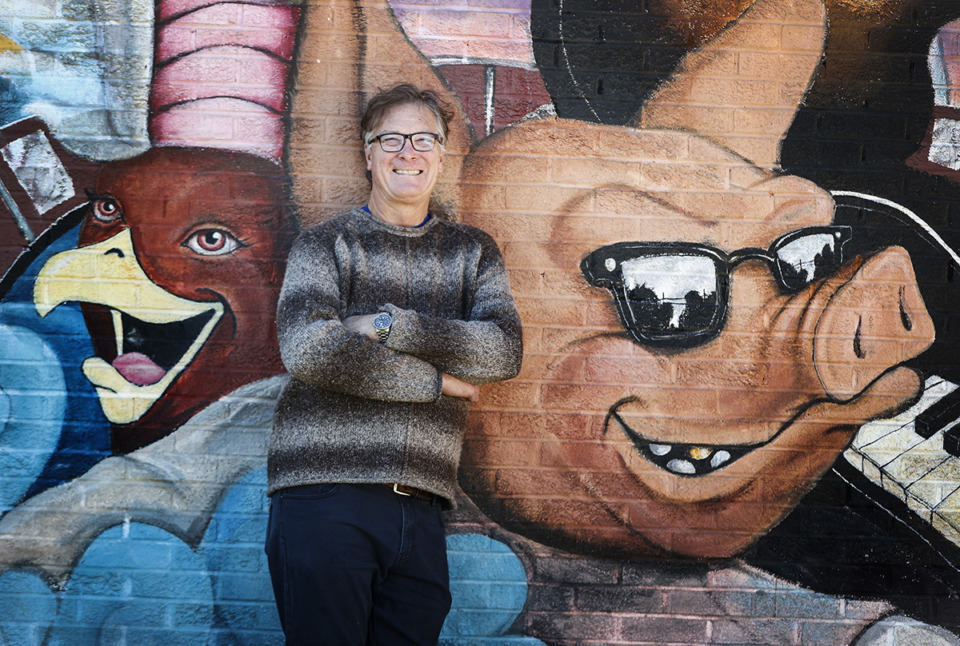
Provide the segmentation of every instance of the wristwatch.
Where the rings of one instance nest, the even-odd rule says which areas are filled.
[[[392,326],[392,316],[386,312],[381,312],[373,319],[373,325],[381,343],[386,343],[388,337]]]

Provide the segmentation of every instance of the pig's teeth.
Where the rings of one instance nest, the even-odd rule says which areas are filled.
[[[696,469],[692,463],[686,460],[673,459],[667,463],[667,468],[670,470],[680,474],[692,475],[696,474]]]
[[[649,444],[649,448],[652,453],[657,456],[664,456],[672,450],[672,446],[663,444],[653,443]]]
[[[710,463],[713,468],[718,468],[725,463],[731,458],[731,454],[724,450],[718,450],[713,456]]]
[[[689,454],[692,459],[697,460],[703,460],[708,458],[713,453],[713,449],[705,447],[691,447],[689,450]]]
[[[680,444],[652,441],[643,437],[633,429],[615,412],[611,417],[621,428],[638,452],[653,464],[673,474],[685,476],[706,476],[721,468],[725,467],[749,453],[759,446],[727,446],[723,447],[694,444]]]

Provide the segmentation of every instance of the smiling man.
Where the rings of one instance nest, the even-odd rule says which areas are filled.
[[[272,497],[266,546],[279,613],[288,644],[435,644],[451,603],[441,509],[454,505],[457,469],[468,401],[478,401],[477,384],[512,378],[519,370],[522,352],[519,322],[501,255],[492,239],[477,229],[445,221],[429,213],[430,198],[442,170],[449,115],[436,94],[405,83],[372,97],[361,124],[367,171],[372,183],[368,204],[305,231],[293,247],[278,307],[277,323],[282,358],[292,378],[279,400],[268,459],[269,493]]]

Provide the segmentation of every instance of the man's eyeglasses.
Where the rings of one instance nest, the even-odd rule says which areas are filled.
[[[420,152],[427,152],[432,151],[439,140],[439,135],[435,133],[423,132],[409,134],[395,133],[386,133],[373,137],[367,144],[378,141],[383,152],[392,153],[401,151],[405,145],[405,141],[409,139],[414,150]]]
[[[590,285],[611,289],[623,323],[637,343],[653,346],[688,347],[705,343],[716,337],[725,325],[729,295],[730,273],[737,264],[749,260],[761,260],[768,264],[781,289],[787,292],[797,292],[818,279],[832,275],[843,265],[842,247],[851,237],[851,228],[844,226],[807,227],[786,234],[775,240],[767,251],[757,248],[745,248],[728,254],[713,247],[683,242],[667,243],[622,242],[601,247],[582,260],[581,271]]]

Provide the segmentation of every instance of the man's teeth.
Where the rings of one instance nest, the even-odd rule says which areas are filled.
[[[394,169],[394,173],[402,175],[418,175],[423,172],[420,170],[410,170]]]

